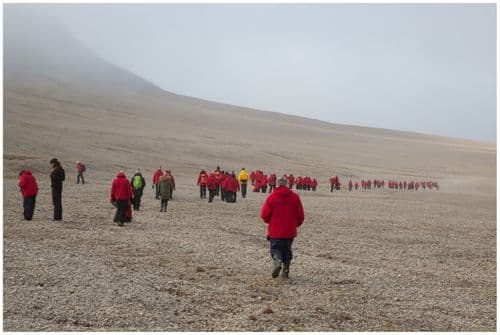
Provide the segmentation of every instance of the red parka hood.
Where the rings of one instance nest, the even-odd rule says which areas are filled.
[[[119,172],[116,176],[118,178],[126,178],[125,174],[123,172]]]
[[[292,191],[286,186],[279,186],[272,192],[276,194],[276,196],[283,197],[289,197],[292,193]]]

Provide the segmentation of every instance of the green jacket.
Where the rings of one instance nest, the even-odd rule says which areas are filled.
[[[172,197],[173,186],[172,177],[162,176],[159,179],[159,193],[161,198],[164,199],[171,199]]]

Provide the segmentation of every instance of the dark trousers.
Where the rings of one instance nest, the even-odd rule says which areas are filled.
[[[162,198],[161,201],[161,211],[165,211],[165,212],[167,211],[168,199],[166,199]]]
[[[243,198],[247,197],[246,196],[247,190],[247,185],[246,183],[242,183],[240,184],[241,188],[241,193]]]
[[[226,194],[227,192],[223,189],[221,188],[220,190],[221,200],[224,201],[226,200]]]
[[[60,191],[52,189],[52,197],[54,209],[54,214],[53,219],[56,220],[62,220],[62,210],[63,212],[62,203],[62,191]]]
[[[292,250],[292,245],[293,239],[277,239],[269,238],[270,246],[270,253],[272,258],[276,257],[285,263],[285,262],[289,262],[291,261],[293,257]]]
[[[235,192],[225,192],[226,196],[225,194],[226,199],[225,197],[227,203],[232,203],[236,202],[236,197],[237,193]]]
[[[262,188],[261,186],[261,191],[262,193],[266,193],[267,189],[267,186],[263,186]]]
[[[206,185],[200,185],[200,198],[206,198]]]
[[[126,215],[125,217],[126,209],[128,204],[128,200],[119,200],[117,201],[116,202],[116,214],[115,212],[114,222],[118,222],[122,223],[126,221]]]
[[[208,201],[209,203],[213,201],[213,197],[214,198],[216,194],[216,190],[214,188],[213,190],[209,190],[209,199]]]
[[[159,199],[159,184],[157,184],[159,183],[155,184],[155,198],[158,199]]]
[[[269,188],[269,193],[273,193],[271,192],[277,187],[275,185],[271,185],[270,183]]]
[[[36,196],[32,196],[30,197],[25,197],[23,200],[24,216],[25,220],[32,220],[34,212],[36,199]]]
[[[82,184],[85,184],[84,180],[83,173],[78,173],[77,178],[77,184],[81,183],[80,182],[80,180],[81,178]]]
[[[141,190],[136,190],[134,191],[134,195],[133,206],[134,210],[139,210],[141,202],[141,199],[143,194],[143,190],[139,189]]]

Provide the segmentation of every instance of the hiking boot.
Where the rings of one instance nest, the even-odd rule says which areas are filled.
[[[288,261],[283,263],[283,267],[282,278],[287,279],[289,278],[290,262]]]
[[[273,258],[273,267],[272,276],[273,278],[277,278],[278,277],[282,267],[281,259],[280,261],[278,258]]]
[[[122,222],[118,222],[117,225],[120,226],[124,226],[124,223]]]

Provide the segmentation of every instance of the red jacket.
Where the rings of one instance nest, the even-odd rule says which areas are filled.
[[[160,169],[159,169],[154,173],[153,178],[153,184],[157,185],[156,184],[158,183],[159,179],[163,174],[162,170]]]
[[[276,182],[277,178],[276,173],[275,175],[274,173],[270,175],[268,179],[269,186],[270,185],[276,185]]]
[[[205,186],[207,185],[207,181],[208,177],[206,173],[200,173],[198,177],[197,185]]]
[[[315,179],[316,178],[312,179],[311,184],[311,186],[315,188],[315,186],[316,188],[318,183],[316,179]]]
[[[38,187],[35,179],[32,175],[32,172],[29,170],[23,170],[19,181],[19,186],[21,189],[22,194],[24,198],[29,197],[36,196],[38,192]]]
[[[297,227],[301,226],[304,220],[304,213],[301,201],[298,195],[285,186],[280,186],[269,195],[264,204],[261,211],[261,217],[268,225],[268,236],[271,238],[295,238],[297,235]]]
[[[228,192],[235,192],[239,191],[240,188],[239,183],[236,178],[235,178],[231,176],[226,176],[223,182],[223,188]]]
[[[110,199],[111,201],[116,200],[127,200],[131,198],[132,198],[132,189],[131,185],[123,172],[119,172],[113,181],[112,184],[110,195]]]
[[[210,190],[216,190],[218,185],[217,186],[217,181],[216,177],[214,173],[212,173],[208,176],[207,181],[207,188]]]
[[[80,162],[78,162],[76,168],[77,166],[77,170],[78,174],[80,174],[84,172],[83,169],[83,164]]]

